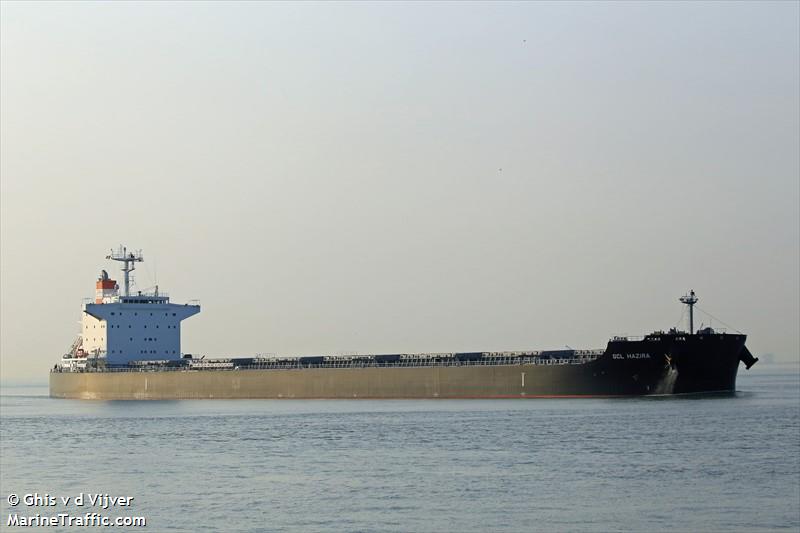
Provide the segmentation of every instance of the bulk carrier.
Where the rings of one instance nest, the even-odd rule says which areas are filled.
[[[130,292],[130,274],[144,256],[121,247],[106,258],[122,263],[123,291],[104,269],[97,280],[94,300],[83,304],[81,333],[50,374],[50,397],[112,400],[229,398],[368,399],[601,397],[687,394],[734,391],[740,361],[749,369],[757,360],[745,346],[746,335],[704,328],[694,331],[693,311],[698,299],[693,290],[679,300],[688,307],[689,330],[656,331],[642,337],[613,337],[604,349],[394,354],[346,356],[263,357],[209,359],[180,353],[180,321],[200,312],[199,303],[174,304],[160,290]]]

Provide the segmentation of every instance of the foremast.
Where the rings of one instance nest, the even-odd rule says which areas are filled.
[[[679,301],[683,303],[688,306],[689,310],[689,333],[694,335],[693,318],[693,308],[699,299],[696,295],[694,290],[690,290],[689,294],[687,294],[679,298]]]

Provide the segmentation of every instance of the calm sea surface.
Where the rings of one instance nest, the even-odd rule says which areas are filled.
[[[106,516],[144,516],[148,526],[141,531],[455,531],[800,531],[800,372],[797,366],[757,366],[751,371],[740,370],[736,395],[724,397],[596,400],[280,401],[261,400],[109,402],[48,399],[46,388],[3,387],[0,408],[0,531],[42,529],[7,527],[8,514],[53,516],[62,513],[81,516],[94,511]],[[80,492],[133,496],[132,508],[105,509],[73,504]],[[43,506],[9,505],[7,496],[33,493],[72,497],[68,505]],[[70,531],[78,528],[47,527],[48,531]]]

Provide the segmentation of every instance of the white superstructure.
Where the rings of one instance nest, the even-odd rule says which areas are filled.
[[[95,303],[84,303],[80,335],[62,361],[62,367],[85,367],[87,357],[105,361],[108,366],[125,365],[132,361],[176,360],[181,358],[180,335],[180,321],[200,312],[199,304],[178,304],[170,303],[168,295],[159,292],[157,286],[154,291],[129,294],[129,272],[133,270],[133,263],[144,261],[141,252],[131,253],[124,248],[106,258],[123,262],[124,290],[122,295],[115,280],[110,279],[104,269],[96,283]]]

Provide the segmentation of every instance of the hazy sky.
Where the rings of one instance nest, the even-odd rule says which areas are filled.
[[[274,352],[292,354],[525,349],[602,347],[613,334],[640,334],[677,325],[683,311],[676,298],[694,287],[702,308],[749,335],[750,351],[792,361],[799,358],[800,257],[800,6],[799,2],[445,3],[32,3],[3,2],[0,8],[0,268],[0,371],[3,379],[42,380],[77,335],[82,297],[91,297],[100,268],[120,277],[104,256],[120,243],[143,249],[147,262],[135,272],[141,289],[157,282],[178,302],[199,297],[204,311],[183,323],[183,351],[219,356]]]

